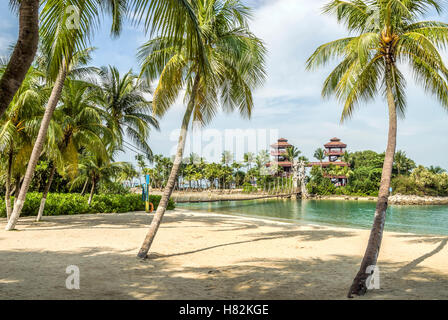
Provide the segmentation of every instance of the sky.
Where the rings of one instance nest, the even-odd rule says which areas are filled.
[[[334,99],[323,100],[320,94],[323,81],[331,70],[331,66],[311,72],[305,70],[306,60],[319,45],[346,36],[347,32],[332,17],[321,14],[321,8],[328,0],[245,0],[246,4],[252,7],[254,12],[250,27],[254,34],[263,40],[268,50],[267,63],[267,80],[263,86],[254,91],[255,108],[251,120],[243,119],[237,114],[218,114],[213,122],[209,124],[201,147],[208,160],[219,160],[219,152],[208,152],[211,146],[219,144],[225,150],[226,142],[217,143],[230,130],[251,130],[258,133],[256,150],[269,149],[269,144],[278,137],[284,137],[301,150],[303,155],[313,160],[314,149],[321,147],[333,137],[338,137],[347,144],[349,151],[368,150],[383,152],[386,148],[388,123],[387,105],[382,97],[359,108],[351,119],[341,124],[340,120],[342,105]],[[412,81],[412,76],[405,72],[407,77],[407,97],[408,105],[405,118],[399,120],[397,149],[403,150],[416,162],[425,166],[438,165],[448,169],[448,128],[447,124],[448,114],[435,99],[428,95]],[[127,23],[119,39],[111,39],[109,32],[110,21],[106,19],[92,41],[92,46],[97,48],[93,55],[93,66],[114,65],[123,73],[132,70],[138,74],[139,66],[135,51],[149,38],[141,29]],[[151,132],[149,143],[155,154],[172,154],[177,140],[176,136],[185,107],[180,99],[160,122],[161,132]],[[8,47],[14,43],[17,36],[17,18],[9,9],[6,0],[0,3],[0,55],[4,55]],[[116,160],[134,162],[135,152],[127,149]],[[246,151],[254,151],[250,138],[246,143]],[[241,160],[240,152],[236,152],[236,160]],[[436,19],[446,21],[446,14]],[[195,149],[186,149],[186,154]],[[262,133],[267,131],[267,139]]]

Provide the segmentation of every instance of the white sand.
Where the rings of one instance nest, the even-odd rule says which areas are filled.
[[[348,288],[358,268],[369,234],[367,230],[300,225],[222,215],[198,213],[178,209],[167,213],[153,245],[151,259],[142,262],[135,257],[152,217],[143,213],[84,215],[56,217],[45,217],[45,222],[35,223],[31,217],[22,219],[18,226],[19,231],[4,232],[5,219],[0,219],[0,299],[232,299],[345,299]],[[379,261],[381,276],[381,289],[370,291],[363,299],[448,299],[448,237],[390,233],[385,233]],[[65,288],[67,265],[77,265],[80,269],[80,290],[69,290]]]

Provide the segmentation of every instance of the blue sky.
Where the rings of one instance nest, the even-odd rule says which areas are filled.
[[[323,101],[320,95],[321,86],[331,67],[315,72],[305,72],[305,62],[317,46],[324,43],[346,35],[344,29],[337,24],[332,17],[321,15],[320,10],[326,0],[247,0],[246,3],[254,7],[254,18],[251,24],[251,29],[256,35],[264,40],[268,49],[267,72],[268,76],[265,85],[254,93],[255,101],[255,109],[251,120],[243,120],[236,114],[231,115],[219,114],[209,127],[217,130],[234,129],[277,129],[280,136],[287,138],[311,159],[314,150],[321,146],[334,136],[341,138],[347,144],[350,151],[371,149],[380,152],[384,151],[387,138],[387,108],[382,98],[361,107],[350,121],[340,124],[341,105],[335,100]],[[448,169],[448,128],[447,124],[448,114],[436,101],[413,83],[412,78],[408,76],[408,106],[406,118],[399,121],[398,132],[398,148],[403,150],[418,163],[425,165],[439,165]],[[136,50],[148,37],[139,29],[127,24],[120,38],[111,40],[108,30],[109,24],[106,20],[103,27],[96,35],[91,44],[97,48],[94,54],[93,66],[116,65],[122,73],[130,70],[139,71]],[[160,120],[162,131],[151,134],[150,145],[155,153],[169,154],[175,144],[173,131],[180,126],[183,106],[180,100],[165,117]],[[0,3],[0,55],[4,54],[8,46],[15,42],[17,31],[17,19],[8,9],[7,0]],[[120,160],[133,161],[135,153],[128,151],[119,156]],[[447,21],[445,15],[438,20]]]

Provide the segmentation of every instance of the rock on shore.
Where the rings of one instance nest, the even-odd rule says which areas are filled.
[[[448,197],[438,197],[426,196],[406,195],[402,195],[398,194],[390,197],[389,198],[389,204],[408,205],[444,205],[448,204]]]
[[[448,197],[437,197],[427,196],[407,195],[403,195],[397,194],[389,197],[389,204],[396,205],[448,205]],[[347,200],[358,201],[356,200],[365,201],[376,201],[378,197],[363,197],[353,196],[335,195],[325,196],[315,195],[309,197],[309,199],[326,200]]]

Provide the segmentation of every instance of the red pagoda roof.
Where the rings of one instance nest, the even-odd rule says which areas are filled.
[[[278,139],[277,143],[271,145],[271,147],[275,148],[282,147],[286,147],[284,148],[291,147],[293,146],[287,142],[288,140],[284,138],[279,138],[281,139]]]
[[[348,146],[342,142],[341,141],[339,138],[335,137],[331,139],[330,142],[324,145],[326,149],[327,148],[345,148]]]

